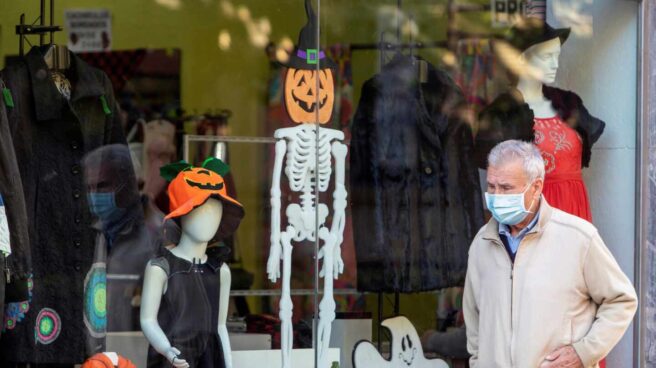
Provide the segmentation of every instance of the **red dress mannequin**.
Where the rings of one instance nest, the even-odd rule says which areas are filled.
[[[552,118],[535,118],[535,143],[541,151],[545,162],[545,169],[546,173],[543,194],[549,204],[557,208],[591,222],[592,218],[587,191],[581,175],[582,140],[576,131],[567,125],[558,115]]]

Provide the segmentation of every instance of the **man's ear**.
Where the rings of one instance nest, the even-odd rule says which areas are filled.
[[[535,180],[533,184],[534,188],[536,194],[541,194],[543,190],[544,186],[544,179],[539,178]]]

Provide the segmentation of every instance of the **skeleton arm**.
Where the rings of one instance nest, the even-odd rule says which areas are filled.
[[[273,176],[271,190],[271,242],[269,258],[267,264],[267,271],[269,279],[274,283],[280,276],[280,261],[282,253],[280,240],[281,232],[281,191],[280,186],[283,162],[287,149],[287,145],[286,140],[282,139],[276,142],[275,151],[275,160],[273,172]]]
[[[343,239],[343,233],[345,226],[345,211],[347,204],[347,193],[345,185],[345,162],[347,151],[346,145],[338,141],[332,142],[332,152],[335,162],[335,189],[333,195],[333,208],[334,214],[331,229],[331,234],[336,240],[334,251],[335,253],[334,257],[335,267],[333,267],[334,279],[343,272],[344,265],[341,256],[341,246]]]

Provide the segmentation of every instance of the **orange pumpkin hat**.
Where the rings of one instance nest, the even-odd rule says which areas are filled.
[[[169,181],[168,192],[170,207],[170,212],[164,219],[178,218],[185,215],[206,202],[208,198],[213,197],[223,202],[223,215],[217,235],[218,239],[225,239],[235,232],[245,214],[242,204],[228,195],[224,177],[229,171],[229,166],[218,159],[212,157],[205,160],[200,167],[195,167],[183,161],[167,165],[159,169],[162,177]]]
[[[136,368],[136,365],[129,360],[119,355],[118,358],[118,364],[119,365],[115,366],[109,357],[103,353],[98,353],[88,359],[84,363],[80,368]]]

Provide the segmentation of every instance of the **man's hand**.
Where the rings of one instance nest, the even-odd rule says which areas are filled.
[[[559,348],[554,351],[547,356],[540,366],[540,368],[583,368],[582,362],[579,357],[574,348],[570,345]]]

